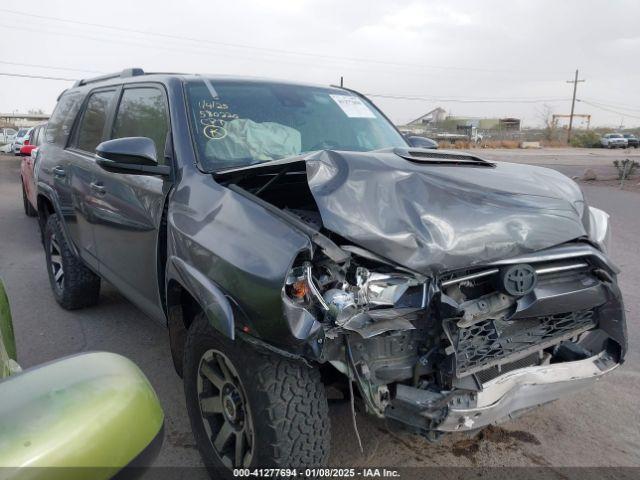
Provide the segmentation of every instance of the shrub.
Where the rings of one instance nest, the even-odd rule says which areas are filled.
[[[577,134],[571,139],[570,145],[574,147],[590,148],[600,146],[600,136],[596,132],[590,131]]]
[[[624,178],[630,178],[634,171],[640,164],[635,160],[625,159],[624,161],[614,160],[613,163],[616,168],[618,172],[618,179],[621,180]]]

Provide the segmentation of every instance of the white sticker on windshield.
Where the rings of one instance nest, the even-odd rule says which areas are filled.
[[[344,95],[330,94],[330,96],[338,105],[349,118],[376,118],[374,113],[371,110],[359,97],[351,95]]]

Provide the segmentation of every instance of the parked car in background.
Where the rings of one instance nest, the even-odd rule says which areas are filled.
[[[406,135],[405,137],[410,146],[418,148],[433,149],[438,149],[438,144],[436,141],[426,137],[413,135]]]
[[[20,155],[23,157],[21,163],[21,178],[22,194],[24,210],[26,215],[33,217],[37,216],[37,198],[36,177],[35,172],[38,159],[39,146],[43,143],[45,134],[46,123],[37,126],[32,129],[29,136],[29,141],[27,145],[23,145],[20,150]]]
[[[623,136],[627,141],[627,146],[629,147],[638,148],[640,145],[640,139],[634,135],[632,134],[624,134]]]
[[[29,134],[32,128],[20,128],[17,133],[12,143],[12,151],[16,156],[20,154],[20,150],[22,146],[26,143],[28,144],[29,140]]]
[[[6,127],[8,128],[0,128],[0,152],[5,153],[11,153],[13,150],[13,143],[15,139],[17,132],[15,129]]]
[[[609,133],[602,136],[600,140],[600,145],[604,148],[627,148],[628,143],[626,138],[622,134],[614,133]]]
[[[354,383],[369,414],[397,421],[433,440],[448,432],[474,431],[586,387],[621,364],[627,351],[625,311],[616,276],[619,270],[608,258],[609,215],[588,205],[577,183],[552,168],[485,160],[476,155],[413,148],[366,96],[341,88],[222,76],[146,74],[139,68],[80,82],[62,94],[47,126],[38,176],[38,213],[44,236],[45,261],[54,298],[66,310],[95,305],[103,278],[156,321],[167,326],[175,369],[183,378],[187,409],[199,451],[213,478],[232,478],[233,467],[317,467],[328,461],[331,427],[324,382],[337,385],[348,399]]]
[[[140,476],[158,455],[164,436],[164,415],[158,398],[147,378],[133,362],[117,354],[105,352],[80,353],[23,370],[19,366],[9,302],[0,278],[0,400],[0,479],[5,480],[45,480],[80,479],[105,480],[113,478],[134,478]]]
[[[17,132],[15,129],[11,128],[0,128],[0,144],[8,144],[12,143],[16,136]]]

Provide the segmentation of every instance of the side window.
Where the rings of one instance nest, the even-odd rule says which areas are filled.
[[[61,97],[56,106],[51,117],[48,122],[45,137],[47,142],[65,145],[72,128],[73,122],[80,108],[83,97],[81,94],[73,93],[66,93]]]
[[[33,127],[35,128],[31,131],[30,138],[30,143],[33,145],[38,146],[39,138],[40,127]]]
[[[158,88],[148,87],[124,89],[118,108],[111,138],[113,139],[125,137],[149,137],[155,142],[157,155],[159,164],[164,163],[164,155],[165,145],[169,124],[164,92]]]
[[[114,90],[98,92],[91,94],[88,101],[78,128],[76,139],[76,147],[84,151],[90,152],[94,152],[97,145],[102,141],[104,128],[109,108],[110,102],[114,95]]]
[[[42,145],[42,144],[44,140],[44,132],[46,127],[44,126],[40,126],[42,127],[38,127],[37,145],[38,146]]]

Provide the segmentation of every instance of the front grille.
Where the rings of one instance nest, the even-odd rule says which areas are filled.
[[[590,329],[596,325],[593,309],[587,311],[513,320],[486,320],[465,328],[459,328],[455,323],[460,319],[448,319],[445,324],[454,349],[456,369],[456,376],[461,377],[495,366],[509,363],[558,343]]]

